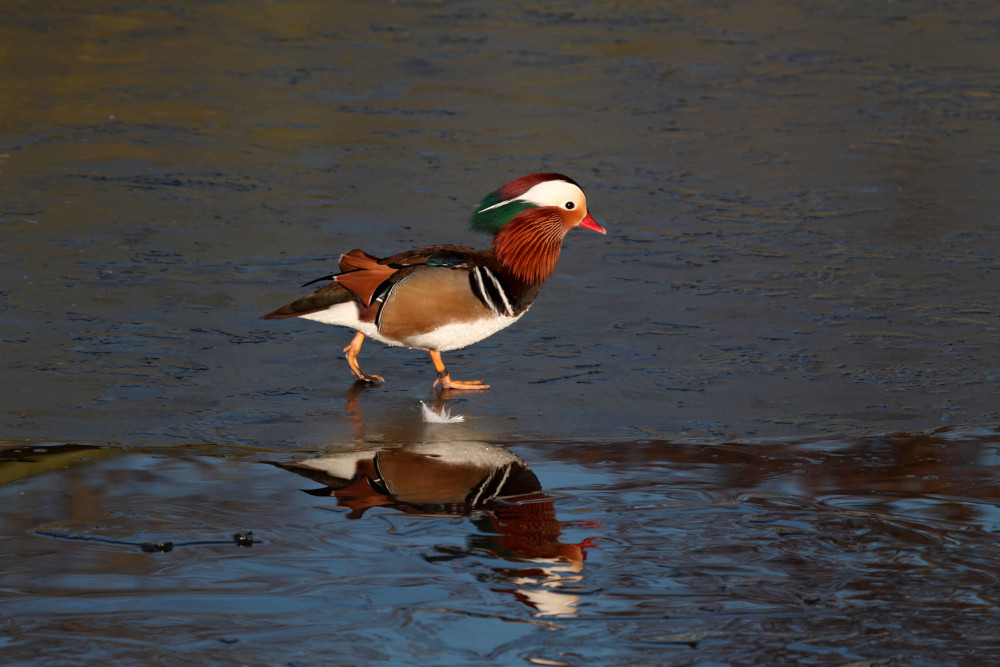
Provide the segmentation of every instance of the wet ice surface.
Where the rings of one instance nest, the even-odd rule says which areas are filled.
[[[336,6],[306,3],[10,6],[0,26],[5,74],[0,141],[0,434],[1,650],[9,661],[72,660],[324,662],[335,646],[360,662],[600,662],[953,664],[995,651],[997,422],[998,61],[995,12],[987,3],[944,10],[932,3],[720,4],[663,9],[660,3],[512,6],[466,3]],[[328,272],[339,253],[357,247],[381,255],[438,242],[486,243],[464,227],[471,205],[499,184],[536,170],[559,170],[580,181],[608,237],[574,231],[536,305],[515,327],[445,358],[456,377],[486,379],[492,391],[446,401],[462,424],[425,425],[419,401],[435,405],[428,355],[366,343],[361,367],[388,378],[383,388],[354,388],[341,353],[351,334],[308,322],[262,322],[256,317],[302,293],[297,285]],[[275,465],[388,447],[404,452],[440,440],[506,448],[538,478],[531,502],[406,504],[407,492],[356,479],[330,497],[299,491],[330,487]],[[477,481],[482,467],[457,466],[461,474],[417,468],[410,479]]]
[[[6,638],[5,661],[60,660],[222,661],[294,664],[326,662],[333,650],[352,663],[444,664],[458,661],[517,664],[529,661],[690,664],[961,664],[975,656],[995,656],[1000,610],[995,606],[1000,432],[950,429],[936,435],[748,444],[684,445],[661,441],[490,443],[433,437],[419,447],[355,443],[355,448],[288,457],[283,471],[249,451],[222,455],[194,447],[150,450],[39,448],[6,455],[2,470],[20,472],[3,487],[5,549],[3,567],[7,595],[0,603]],[[500,494],[515,489],[516,499],[491,500],[482,483]],[[49,456],[60,457],[57,474],[40,474]]]

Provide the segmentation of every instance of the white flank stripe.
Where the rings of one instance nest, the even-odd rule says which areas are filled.
[[[513,310],[507,298],[504,290],[495,276],[487,267],[480,267],[487,275],[495,286],[498,293],[503,301],[505,309],[505,314],[509,316],[513,315]]]
[[[512,465],[508,465],[503,468],[504,472],[503,477],[497,487],[494,497],[500,497],[500,492],[510,476],[512,471]]]
[[[490,298],[485,288],[484,282],[480,273],[482,267],[478,267],[472,271],[478,284],[479,290],[483,300],[484,300],[495,315],[499,315],[498,310]]]
[[[478,491],[470,500],[470,504],[474,506],[500,497],[500,492],[510,476],[512,467],[509,463],[501,468],[493,468],[485,480],[480,482]],[[502,472],[502,476],[499,481],[495,481],[498,472]],[[489,490],[489,496],[484,495]]]
[[[496,468],[493,468],[487,476],[486,479],[481,481],[478,486],[478,490],[474,496],[469,499],[469,503],[471,506],[475,506],[479,504],[483,495],[496,473]]]

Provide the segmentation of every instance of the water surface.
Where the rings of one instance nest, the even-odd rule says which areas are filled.
[[[372,444],[287,457],[284,466],[381,457],[380,471],[396,494],[373,490],[371,473],[319,482],[263,462],[259,452],[214,452],[198,447],[132,450],[55,446],[5,451],[0,471],[20,471],[2,487],[5,595],[0,605],[6,635],[5,656],[11,663],[77,661],[207,662],[444,664],[456,661],[519,664],[535,661],[682,664],[961,664],[999,650],[996,560],[998,549],[998,432],[949,429],[936,434],[744,444],[687,445],[663,441],[487,443],[426,436],[421,446]],[[451,481],[502,452],[520,467],[519,496],[487,500],[472,483],[464,496]],[[436,481],[434,496],[411,486]]]
[[[6,662],[545,664],[965,664],[988,661],[997,648],[996,528],[998,317],[1000,49],[992,3],[664,3],[293,2],[39,3],[18,0],[0,8],[0,532],[0,649]],[[259,321],[356,246],[379,256],[439,242],[487,244],[464,226],[473,205],[486,193],[523,173],[561,171],[579,181],[608,237],[573,232],[541,297],[517,326],[445,358],[456,377],[485,379],[494,388],[482,395],[435,396],[427,354],[367,344],[361,365],[388,380],[381,388],[354,387],[341,352],[351,334],[309,322]],[[462,424],[425,425],[419,401],[464,415]],[[317,459],[337,462],[336,475],[296,474]],[[392,467],[419,486],[384,482]]]

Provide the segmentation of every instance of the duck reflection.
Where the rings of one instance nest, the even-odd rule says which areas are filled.
[[[468,515],[478,510],[496,511],[498,501],[517,498],[520,502],[512,506],[527,506],[530,501],[544,498],[537,478],[524,461],[505,448],[480,442],[449,441],[404,445],[365,451],[343,452],[292,463],[274,463],[280,468],[291,471],[325,485],[307,493],[336,497],[339,505],[350,509],[349,519],[358,519],[370,507],[389,506],[406,513]]]
[[[325,486],[306,493],[336,498],[338,505],[350,510],[348,517],[359,520],[370,507],[388,507],[408,514],[469,516],[477,530],[461,548],[440,548],[426,559],[437,562],[486,554],[517,566],[492,567],[508,585],[495,590],[509,593],[542,616],[573,615],[580,597],[568,589],[580,586],[586,549],[592,545],[592,537],[577,545],[560,542],[563,527],[556,517],[553,498],[544,494],[536,476],[522,459],[504,447],[479,441],[446,441],[381,447],[373,450],[342,452],[291,463],[274,463],[278,467],[299,474]]]

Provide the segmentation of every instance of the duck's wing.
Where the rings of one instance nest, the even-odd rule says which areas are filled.
[[[279,319],[306,315],[326,309],[341,303],[356,300],[367,309],[372,307],[374,302],[385,298],[394,285],[410,274],[424,267],[446,267],[459,270],[481,265],[486,261],[484,251],[457,245],[437,245],[401,253],[381,259],[359,249],[355,249],[343,254],[338,261],[341,273],[326,276],[307,282],[304,286],[325,280],[333,281],[315,291],[263,316],[262,319]]]

